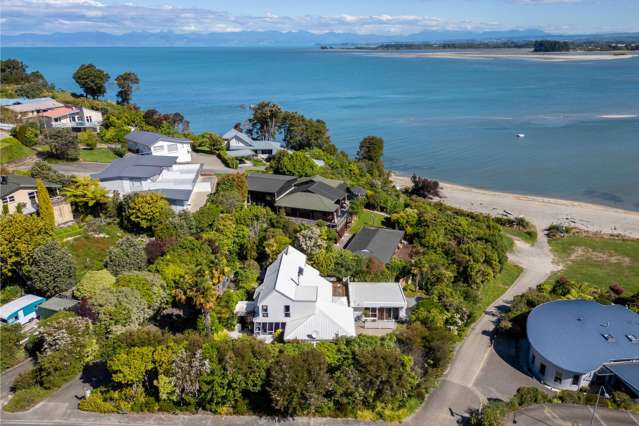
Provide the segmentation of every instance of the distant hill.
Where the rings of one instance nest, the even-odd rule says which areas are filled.
[[[366,35],[350,33],[337,33],[333,32],[318,34],[303,31],[289,32],[268,31],[260,32],[255,31],[215,33],[199,33],[179,34],[171,32],[133,32],[119,35],[101,32],[87,32],[40,34],[0,35],[0,43],[5,47],[16,46],[70,47],[97,46],[101,47],[114,46],[130,47],[155,46],[221,46],[237,47],[244,46],[301,46],[369,44],[411,42],[478,41],[529,40],[545,38],[557,40],[639,41],[639,33],[561,35],[551,34],[535,29],[521,30],[476,32],[468,31],[425,31],[407,35]]]

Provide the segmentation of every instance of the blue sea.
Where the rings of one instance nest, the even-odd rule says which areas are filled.
[[[249,115],[247,106],[263,100],[275,101],[287,109],[327,121],[334,144],[353,155],[362,137],[375,134],[385,138],[385,166],[407,174],[414,173],[446,181],[490,189],[588,201],[639,211],[639,58],[604,61],[550,62],[511,60],[468,60],[421,58],[303,49],[247,48],[3,48],[2,58],[16,57],[26,62],[32,70],[39,70],[58,87],[79,92],[71,76],[80,63],[93,63],[111,73],[107,96],[113,100],[116,90],[113,78],[123,71],[135,71],[141,79],[140,89],[134,94],[134,101],[142,107],[183,113],[194,130],[223,132]],[[602,118],[611,115],[632,115],[628,118]],[[516,133],[524,133],[526,137],[518,140]]]

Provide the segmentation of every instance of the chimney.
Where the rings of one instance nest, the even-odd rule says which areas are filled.
[[[8,177],[6,175],[2,175],[1,177],[0,175],[0,184],[6,185],[8,182]]]

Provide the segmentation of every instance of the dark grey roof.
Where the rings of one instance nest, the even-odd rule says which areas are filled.
[[[161,188],[157,188],[159,189],[154,189],[146,191],[140,191],[143,192],[157,192],[163,194],[167,200],[185,201],[189,201],[192,191],[193,190],[187,189],[181,189]]]
[[[296,177],[283,175],[269,174],[254,173],[248,175],[247,180],[249,191],[269,193],[276,193],[286,184],[297,179]]]
[[[21,189],[36,189],[36,183],[35,179],[29,176],[15,175],[8,175],[0,177],[0,194],[2,197],[10,195],[17,191]],[[59,185],[44,181],[45,186],[48,188],[58,188]]]
[[[103,181],[108,180],[128,178],[148,178],[160,174],[164,168],[174,165],[178,157],[170,156],[141,155],[131,154],[113,161],[106,169],[99,173],[91,175],[93,177]]]
[[[368,256],[373,256],[386,264],[390,261],[395,251],[403,236],[404,231],[380,228],[363,227],[349,242],[345,248],[355,253],[362,254]]]
[[[634,391],[637,396],[639,396],[639,362],[626,362],[622,363],[609,364],[605,366],[629,387]]]
[[[348,189],[350,193],[357,197],[362,197],[366,195],[367,195],[367,190],[361,187],[349,187]]]
[[[338,187],[333,187],[322,181],[311,178],[301,178],[294,184],[294,192],[306,192],[320,195],[334,202],[342,198],[346,195],[344,188]]]
[[[539,305],[528,315],[527,332],[531,347],[549,362],[567,371],[583,374],[597,370],[604,364],[620,360],[639,360],[639,342],[633,342],[631,336],[639,337],[639,315],[620,305],[602,305],[594,301],[580,300],[560,300]]]
[[[132,131],[125,136],[125,139],[128,141],[147,146],[151,146],[160,141],[172,142],[177,143],[189,144],[192,142],[188,139],[185,139],[169,137],[161,134],[151,132],[143,131]]]

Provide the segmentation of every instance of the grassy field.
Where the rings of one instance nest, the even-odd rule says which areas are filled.
[[[23,145],[16,139],[12,137],[8,137],[0,140],[0,164],[4,164],[22,159],[30,156],[34,154],[33,150]]]
[[[97,148],[92,150],[86,149],[80,149],[80,160],[90,162],[109,163],[118,158],[112,151],[107,148]]]
[[[78,277],[83,276],[88,270],[99,270],[103,268],[103,264],[108,250],[115,242],[124,236],[124,233],[114,225],[103,225],[99,227],[100,236],[96,236],[91,234],[85,230],[81,231],[79,236],[63,243],[63,244],[70,252],[76,260],[77,272]],[[69,232],[77,235],[78,229],[72,229]]]
[[[382,227],[384,216],[378,213],[366,210],[364,210],[358,214],[354,221],[350,232],[354,234],[360,231],[364,226],[373,227]]]
[[[512,285],[522,272],[522,268],[519,266],[511,263],[507,263],[501,273],[497,277],[482,287],[480,291],[479,300],[472,311],[473,317],[477,318],[497,299]]]
[[[589,284],[606,290],[614,281],[625,288],[627,294],[633,294],[639,291],[639,240],[627,240],[577,236],[569,236],[564,238],[550,240],[550,246],[564,268],[550,279],[553,280],[562,275],[572,280]]]

